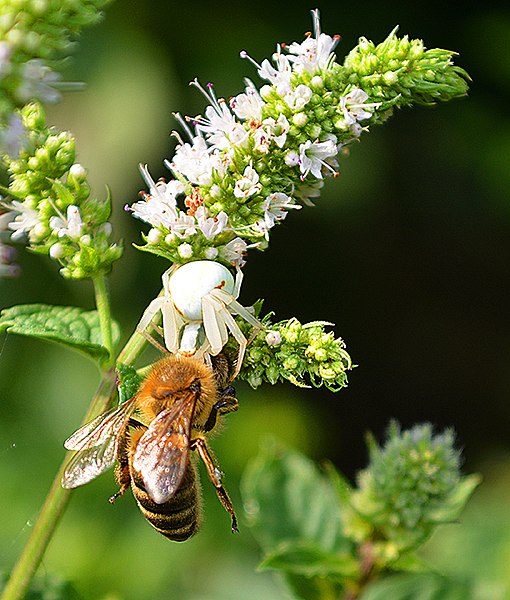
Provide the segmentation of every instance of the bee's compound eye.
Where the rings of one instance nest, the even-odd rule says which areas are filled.
[[[191,392],[196,393],[194,394],[199,394],[201,390],[201,385],[199,381],[197,380],[192,383],[189,388]]]

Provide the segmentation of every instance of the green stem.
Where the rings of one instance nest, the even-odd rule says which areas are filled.
[[[61,485],[61,479],[66,465],[72,453],[67,453],[55,478],[34,526],[23,550],[0,597],[0,600],[21,600],[26,597],[27,590],[68,503],[71,490],[64,490]],[[105,411],[111,405],[116,393],[115,373],[113,367],[104,374],[99,387],[84,418],[83,423],[88,422],[98,414]],[[145,348],[148,342],[141,334],[135,332],[128,341],[118,357],[118,361],[127,364],[133,364]]]
[[[106,277],[103,275],[97,275],[93,280],[96,306],[99,317],[103,344],[109,352],[109,360],[103,365],[107,368],[111,367],[114,361],[114,351],[111,325],[112,321],[110,307],[109,294]]]

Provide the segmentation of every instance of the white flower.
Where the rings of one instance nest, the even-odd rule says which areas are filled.
[[[14,200],[11,202],[9,207],[13,209],[17,214],[13,221],[8,223],[8,228],[14,232],[10,235],[12,240],[18,240],[22,238],[24,234],[29,234],[36,226],[40,224],[39,215],[38,211],[27,206],[20,202]],[[12,216],[12,213],[6,213]]]
[[[277,146],[281,148],[285,145],[287,134],[290,128],[290,125],[285,115],[284,114],[280,114],[276,122],[271,118],[266,119],[262,122],[264,127],[269,130]]]
[[[223,210],[215,217],[207,217],[207,210],[204,206],[200,206],[196,211],[195,215],[199,228],[207,240],[210,240],[223,231],[227,225],[228,221],[228,216]]]
[[[248,141],[248,133],[241,124],[237,122],[226,103],[223,99],[217,99],[212,90],[212,85],[209,85],[209,93],[195,80],[191,83],[198,88],[212,104],[205,109],[205,117],[197,117],[194,122],[197,131],[202,131],[206,134],[207,140],[211,147],[221,150],[227,149],[231,146],[242,146]]]
[[[282,96],[292,90],[290,81],[292,73],[292,68],[287,56],[283,55],[279,46],[277,46],[277,50],[273,55],[273,60],[276,65],[275,69],[268,59],[264,59],[261,65],[248,55],[246,51],[241,51],[240,56],[247,59],[257,68],[259,76],[263,79],[269,81],[272,85],[276,87],[276,91]],[[266,98],[269,94],[271,90],[267,85],[262,87],[260,93],[262,98]]]
[[[66,236],[73,240],[79,239],[81,235],[83,227],[83,223],[78,205],[70,205],[67,209],[67,218],[60,216],[52,216],[49,222],[50,228],[61,238]]]
[[[150,229],[150,230],[147,235],[147,239],[149,242],[154,244],[159,242],[161,238],[161,231],[157,229],[154,228]]]
[[[294,191],[294,195],[303,202],[306,206],[314,206],[314,204],[309,198],[316,198],[320,196],[321,190],[324,185],[324,180],[320,179],[305,183],[301,183]]]
[[[177,171],[183,175],[192,183],[200,185],[210,185],[212,181],[212,176],[213,166],[206,142],[202,136],[197,136],[193,139],[192,144],[186,143],[179,146],[171,162],[165,161],[166,166],[173,171]]]
[[[263,218],[258,220],[254,227],[258,232],[265,234],[267,240],[268,238],[268,232],[276,223],[286,218],[288,209],[299,209],[302,207],[294,203],[293,199],[285,194],[280,192],[276,192],[267,196],[262,206],[264,210],[264,214]]]
[[[262,125],[256,129],[253,135],[254,139],[254,149],[263,153],[268,153],[271,144],[273,140],[280,149],[285,145],[287,134],[290,128],[289,122],[285,116],[286,115],[280,114],[278,120],[271,118],[267,118],[262,121]]]
[[[253,135],[254,141],[254,150],[261,153],[268,154],[271,141],[271,136],[269,132],[263,127],[258,127],[255,131]]]
[[[221,247],[219,253],[222,259],[234,266],[243,266],[246,262],[243,257],[246,253],[249,247],[247,243],[239,237],[236,238],[227,243],[225,246]]]
[[[189,258],[193,255],[193,249],[191,245],[187,243],[184,243],[179,245],[178,250],[179,255],[184,259]]]
[[[65,254],[65,250],[63,245],[61,243],[57,242],[50,247],[49,252],[49,256],[54,259],[57,260],[63,258]]]
[[[16,91],[16,95],[19,100],[24,103],[34,99],[40,100],[41,102],[54,103],[61,99],[61,94],[53,86],[60,78],[60,74],[55,72],[40,59],[32,59],[23,64],[20,70],[20,83]]]
[[[9,223],[14,219],[16,215],[16,211],[10,211],[0,215],[0,234],[7,230]]]
[[[258,92],[253,86],[246,87],[246,93],[240,94],[230,100],[230,105],[236,116],[241,119],[251,119],[262,120],[262,108],[265,104]]]
[[[276,69],[272,66],[269,60],[265,59],[259,68],[258,73],[261,78],[270,82],[276,89],[279,95],[283,96],[292,90],[291,81],[292,68],[290,63],[288,57],[282,54],[278,45],[277,52],[273,54],[273,60],[276,65]]]
[[[365,109],[378,108],[381,103],[364,103],[368,98],[368,94],[359,88],[353,88],[349,93],[340,98],[340,105],[345,121],[349,125],[355,125],[359,121],[372,117],[372,113]]]
[[[157,228],[163,226],[169,230],[178,218],[178,212],[176,206],[176,196],[184,192],[184,186],[179,180],[172,180],[167,183],[162,181],[154,182],[149,173],[146,166],[140,165],[141,172],[149,188],[150,192],[144,199],[135,203],[130,207],[125,208],[132,212],[135,217]]]
[[[332,53],[340,38],[337,36],[332,37],[320,32],[319,11],[315,9],[312,13],[314,21],[314,33],[315,37],[309,37],[300,44],[296,43],[292,43],[287,49],[289,53],[289,60],[293,63],[295,71],[299,73],[307,72],[314,73],[326,67]]]
[[[299,146],[300,162],[300,168],[303,178],[307,176],[309,172],[318,179],[322,179],[322,167],[325,167],[333,171],[332,167],[326,163],[327,159],[335,157],[338,151],[336,141],[336,139],[333,135],[332,138],[322,142],[312,142],[309,140]]]
[[[208,260],[215,260],[217,257],[219,253],[217,248],[213,247],[209,247],[204,250],[204,257]]]
[[[309,101],[312,95],[312,90],[307,86],[303,84],[299,84],[296,89],[289,92],[284,96],[284,100],[289,107],[293,110],[301,110]]]
[[[8,117],[6,125],[0,128],[0,151],[11,157],[18,157],[19,153],[26,145],[28,141],[28,134],[20,115],[12,112]]]
[[[265,338],[266,342],[269,346],[276,347],[280,345],[282,340],[282,337],[280,332],[276,330],[271,330],[269,331],[268,331]]]
[[[245,169],[242,178],[237,181],[234,188],[234,196],[238,198],[247,198],[257,193],[263,186],[259,183],[259,176],[256,170],[251,167],[249,164]]]
[[[286,164],[291,167],[293,167],[299,164],[299,155],[296,151],[291,150],[286,153],[284,158],[285,164]]]
[[[180,210],[178,215],[168,228],[170,231],[180,238],[186,238],[191,236],[196,233],[196,221],[194,217],[187,214]]]

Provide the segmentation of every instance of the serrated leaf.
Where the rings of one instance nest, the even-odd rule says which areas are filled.
[[[352,552],[352,544],[343,534],[340,516],[341,507],[336,494],[327,477],[323,475],[312,461],[297,452],[285,449],[274,443],[267,443],[259,455],[248,467],[242,482],[242,492],[247,515],[255,536],[266,553],[272,552],[283,543],[312,544],[324,552],[347,553]]]
[[[99,318],[97,311],[85,311],[76,307],[56,306],[39,304],[15,305],[0,312],[0,331],[4,330],[10,333],[38,338],[59,343],[82,352],[96,360],[100,361],[108,357],[108,351],[102,344],[102,339]],[[118,341],[120,332],[117,324],[112,320],[112,331],[114,342]]]
[[[118,384],[119,400],[119,404],[122,404],[134,396],[138,391],[140,384],[143,379],[138,373],[134,367],[122,363],[118,363],[116,368],[119,380]]]
[[[284,542],[273,551],[265,556],[263,561],[259,565],[260,570],[269,569],[280,570],[309,578],[314,577],[338,577],[342,578],[359,576],[359,566],[357,561],[352,555],[326,552],[314,544],[308,543]]]
[[[359,596],[359,600],[474,600],[480,596],[475,594],[474,586],[470,582],[462,581],[432,573],[426,574],[406,574],[389,576],[373,583]]]

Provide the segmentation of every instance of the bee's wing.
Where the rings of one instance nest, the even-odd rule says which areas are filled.
[[[135,397],[119,407],[109,410],[76,431],[64,444],[67,449],[78,450],[76,454],[70,459],[65,468],[61,483],[62,487],[68,489],[78,487],[87,483],[111,467],[116,459],[119,435],[125,427],[134,408]]]
[[[184,396],[169,409],[162,411],[152,422],[138,442],[133,459],[133,467],[142,477],[148,495],[158,504],[162,504],[168,501],[180,486],[188,465],[190,445],[191,423],[197,397],[196,393],[191,392]]]
[[[67,464],[61,482],[62,487],[66,489],[76,488],[89,482],[111,467],[115,462],[117,450],[117,438],[111,436],[99,445],[81,450],[74,454]]]
[[[123,404],[119,407],[115,407],[103,413],[74,432],[64,443],[64,447],[69,450],[81,450],[94,447],[106,441],[109,437],[118,433],[131,413],[134,407],[135,396]]]

